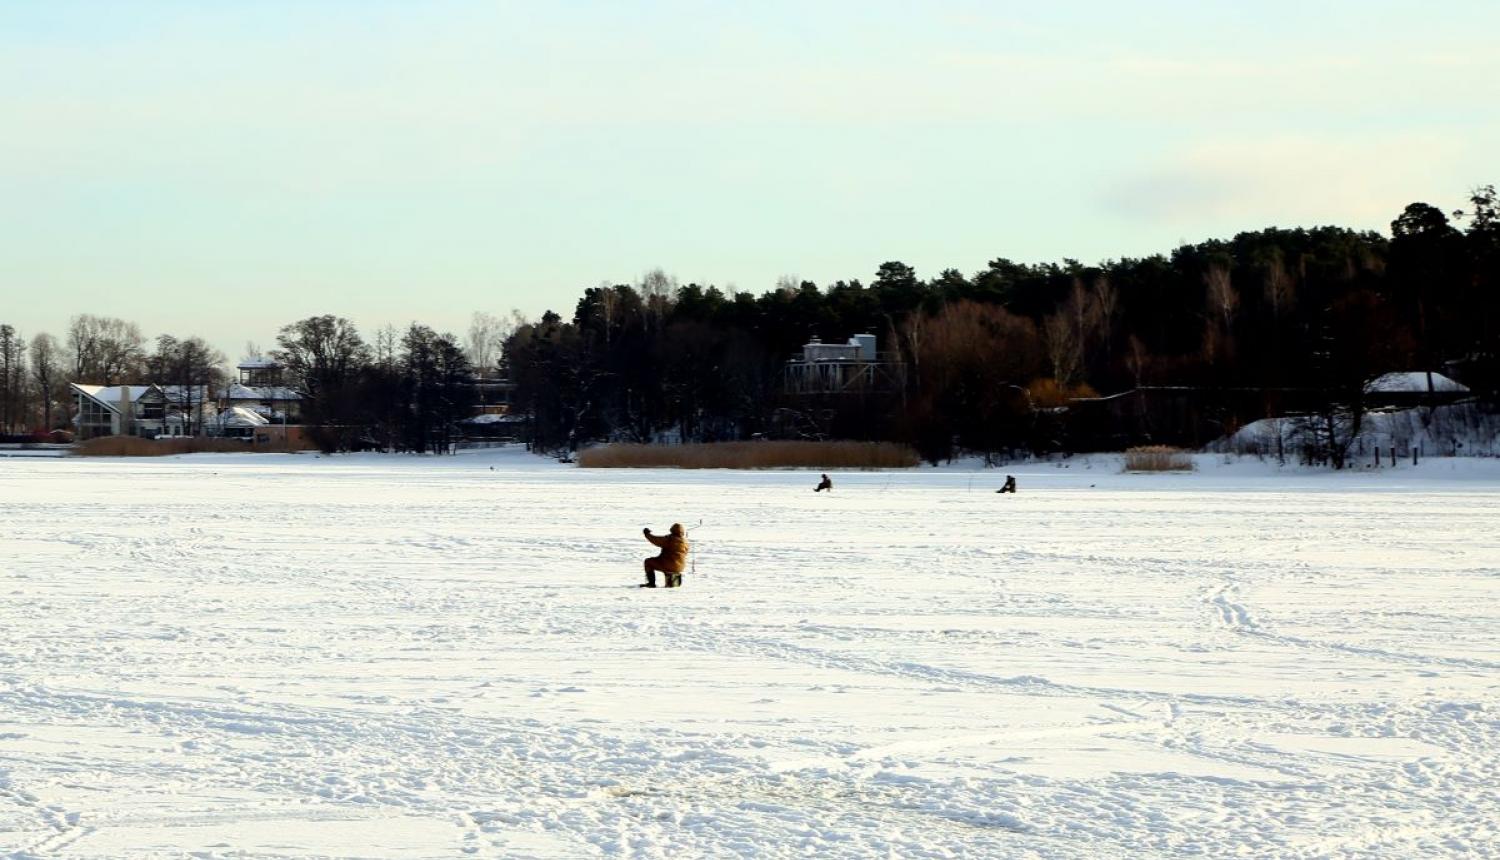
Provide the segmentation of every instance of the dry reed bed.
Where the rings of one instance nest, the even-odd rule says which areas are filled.
[[[674,445],[614,444],[584,450],[578,457],[579,466],[586,468],[615,468],[752,469],[775,468],[843,469],[909,468],[918,465],[920,459],[910,447],[893,443],[845,441],[822,442],[810,441],[756,441]]]
[[[1195,467],[1189,453],[1176,447],[1162,445],[1131,447],[1125,451],[1124,469],[1128,472],[1170,472],[1193,471]]]
[[[197,453],[285,453],[304,449],[294,445],[272,444],[252,445],[245,441],[194,437],[154,440],[130,436],[106,436],[87,440],[76,445],[72,452],[76,456],[99,456],[132,457],[163,456]]]

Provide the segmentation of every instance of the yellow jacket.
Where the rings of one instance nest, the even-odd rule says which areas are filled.
[[[658,536],[651,534],[648,528],[645,532],[646,539],[661,549],[658,559],[662,570],[675,573],[680,572],[685,568],[690,547],[680,524],[673,524],[668,535]]]

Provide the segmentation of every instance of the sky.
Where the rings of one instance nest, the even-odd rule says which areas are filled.
[[[1332,224],[1383,231],[1410,201],[1456,209],[1475,185],[1500,182],[1500,3],[1194,0],[1011,2],[494,2],[349,0],[0,1],[0,322],[61,335],[74,313],[136,320],[147,334],[202,335],[236,360],[248,341],[270,348],[281,325],[325,312],[350,317],[365,331],[417,321],[462,335],[473,311],[569,314],[584,287],[634,281],[658,266],[681,280],[761,293],[786,274],[819,282],[870,277],[882,261],[903,260],[928,277],[949,266],[971,274],[998,256],[1026,262],[1139,256],[1249,229]]]

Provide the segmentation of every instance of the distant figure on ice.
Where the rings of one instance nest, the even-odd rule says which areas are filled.
[[[821,480],[815,489],[815,493],[826,490],[831,492],[832,486],[831,480],[827,474],[821,474]]]
[[[999,493],[1016,493],[1016,481],[1014,477],[1015,476],[1007,475],[1004,483],[1000,489],[995,492]]]
[[[643,563],[646,581],[640,587],[656,588],[655,572],[664,573],[664,588],[679,587],[682,581],[682,572],[686,564],[689,548],[684,529],[680,523],[673,523],[667,536],[654,536],[649,528],[642,529],[646,539],[661,550],[657,556],[645,559]]]

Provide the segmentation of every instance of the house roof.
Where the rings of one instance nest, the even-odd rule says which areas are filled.
[[[1367,383],[1365,387],[1365,393],[1426,393],[1428,389],[1427,371],[1410,371],[1387,373]],[[1432,387],[1434,392],[1468,393],[1469,388],[1440,373],[1432,372]]]
[[[123,391],[131,403],[138,401],[146,394],[154,390],[156,386],[146,385],[105,386],[74,383],[72,387],[100,403],[112,411],[118,412],[118,405]]]
[[[269,423],[268,419],[255,411],[244,407],[231,407],[222,411],[219,416],[220,425],[224,427],[233,427],[237,428],[265,426]]]
[[[477,425],[492,424],[519,423],[523,423],[524,420],[520,416],[510,415],[484,414],[464,419],[458,423]]]
[[[186,400],[190,396],[193,401],[200,401],[206,399],[210,396],[209,386],[205,385],[182,386],[177,385],[154,386],[159,388],[166,398],[179,401]]]
[[[293,389],[282,386],[247,386],[237,383],[230,383],[222,395],[231,400],[252,400],[256,401],[277,400],[301,400],[300,394]]]

